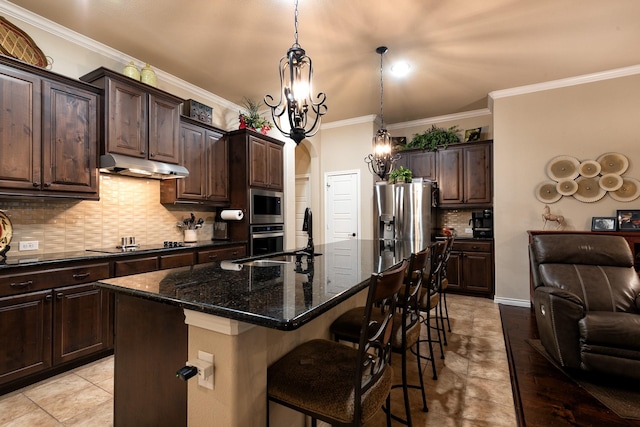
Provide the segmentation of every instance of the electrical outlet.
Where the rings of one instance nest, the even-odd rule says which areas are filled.
[[[39,241],[20,241],[19,244],[19,251],[31,251],[38,250],[39,248]]]
[[[215,369],[214,362],[214,355],[203,351],[198,351],[198,360],[205,362],[208,367],[203,373],[198,375],[198,385],[210,389],[214,389],[214,373]]]

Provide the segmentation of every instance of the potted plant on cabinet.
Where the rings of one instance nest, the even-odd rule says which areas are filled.
[[[419,148],[430,151],[435,151],[439,148],[445,148],[450,144],[459,143],[460,139],[457,133],[459,130],[457,126],[453,126],[446,129],[437,127],[433,124],[432,127],[424,132],[419,134],[415,134],[413,138],[404,147],[404,149]]]
[[[394,183],[410,183],[412,180],[412,172],[410,169],[400,166],[399,168],[392,171],[389,176],[389,182],[393,184]]]
[[[244,105],[248,113],[239,112],[239,129],[243,129],[247,128],[253,130],[258,131],[266,135],[271,128],[272,124],[268,120],[261,117],[258,110],[261,105],[260,101],[259,103],[247,98],[244,98]]]

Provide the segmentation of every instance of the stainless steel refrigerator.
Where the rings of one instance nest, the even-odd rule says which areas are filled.
[[[374,190],[374,237],[379,243],[379,266],[384,268],[389,267],[405,258],[408,258],[411,253],[420,251],[430,244],[436,220],[435,209],[437,201],[437,183],[433,181],[424,181],[405,184],[376,183]]]

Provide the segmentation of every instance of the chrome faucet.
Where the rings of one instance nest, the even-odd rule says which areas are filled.
[[[314,253],[313,235],[312,224],[312,211],[308,206],[305,210],[305,213],[303,221],[302,231],[307,231],[308,235],[308,240],[306,248],[304,250],[309,256],[313,257]]]

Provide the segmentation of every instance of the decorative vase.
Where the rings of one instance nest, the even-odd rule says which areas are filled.
[[[187,243],[192,243],[197,241],[197,237],[196,230],[184,230],[184,242]]]
[[[140,77],[141,82],[142,82],[151,86],[155,87],[157,83],[157,79],[156,75],[154,71],[148,63],[147,63],[143,69],[142,69]]]
[[[127,76],[136,80],[140,80],[140,72],[136,66],[135,65],[133,61],[132,61],[124,67],[124,69],[123,74]]]

